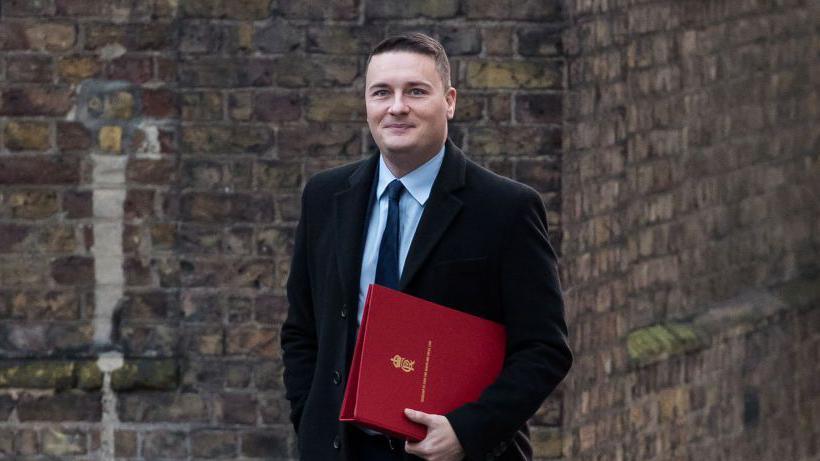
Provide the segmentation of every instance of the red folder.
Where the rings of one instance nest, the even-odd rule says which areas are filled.
[[[418,441],[426,436],[426,426],[412,422],[404,414],[405,407],[429,413],[443,415],[466,403],[477,400],[483,390],[493,382],[501,371],[505,354],[506,335],[503,325],[377,285],[370,285],[358,334],[339,421],[348,421],[399,438]]]

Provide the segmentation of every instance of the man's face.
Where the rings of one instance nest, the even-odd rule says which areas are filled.
[[[366,111],[369,128],[378,146],[385,155],[400,156],[416,156],[421,160],[436,153],[447,138],[447,121],[454,116],[456,91],[453,87],[445,88],[441,78],[436,70],[434,58],[423,54],[401,51],[383,53],[372,57],[367,70],[365,86]]]

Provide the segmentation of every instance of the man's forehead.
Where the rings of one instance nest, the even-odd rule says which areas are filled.
[[[367,73],[376,72],[380,73],[393,71],[400,72],[418,71],[424,73],[432,72],[435,73],[435,60],[430,56],[419,53],[400,51],[398,52],[388,52],[376,55],[372,57],[367,69]]]
[[[389,52],[381,54],[372,57],[366,72],[366,81],[368,86],[381,84],[388,85],[422,83],[432,86],[438,77],[433,58],[424,54],[408,52]]]

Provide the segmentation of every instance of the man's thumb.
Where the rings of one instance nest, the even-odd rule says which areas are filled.
[[[405,411],[405,415],[412,421],[429,426],[433,423],[432,415],[426,413],[412,409],[406,408]]]

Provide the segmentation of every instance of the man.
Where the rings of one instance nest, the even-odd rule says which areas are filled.
[[[571,362],[554,251],[547,240],[545,212],[539,196],[532,189],[496,175],[471,162],[447,137],[447,122],[454,117],[457,93],[451,86],[448,58],[438,42],[424,34],[407,34],[386,39],[373,50],[366,69],[365,96],[368,127],[381,153],[368,159],[317,174],[305,187],[288,287],[289,313],[282,329],[284,379],[302,460],[382,460],[423,458],[429,460],[522,460],[532,458],[526,422],[570,369]],[[338,421],[346,380],[367,286],[373,282],[504,324],[508,335],[507,354],[501,376],[475,401],[444,415],[430,415],[408,409],[405,416],[428,427],[427,438],[417,443],[403,442]]]

